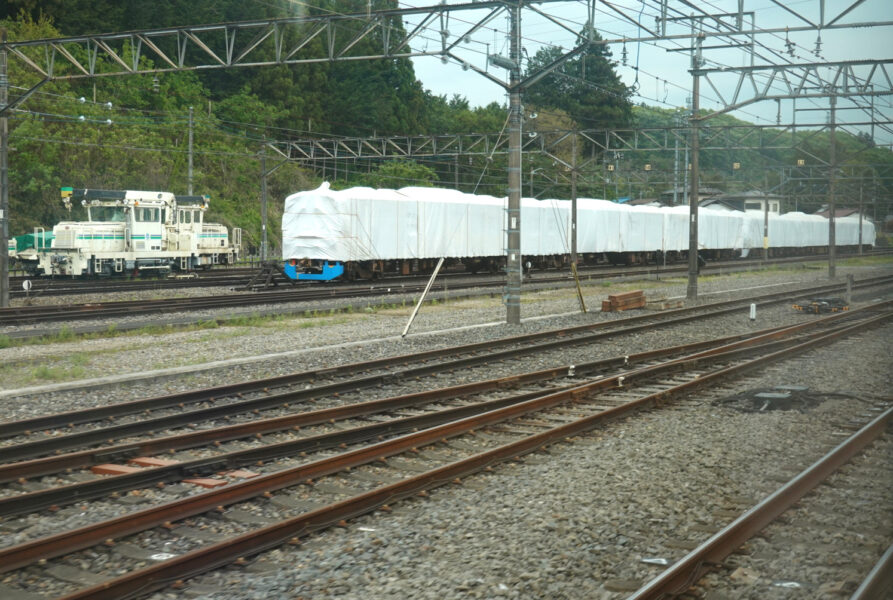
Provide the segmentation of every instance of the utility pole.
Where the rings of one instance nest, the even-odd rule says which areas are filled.
[[[2,245],[2,255],[0,255],[0,307],[9,307],[9,263],[8,246],[9,234],[8,221],[9,217],[8,200],[8,120],[7,116],[8,96],[7,49],[6,51],[7,32],[5,28],[0,31],[0,43],[4,44],[0,52],[0,112],[0,155],[0,245]]]
[[[859,199],[859,222],[858,245],[858,254],[861,255],[863,254],[863,234],[862,230],[863,224],[863,182],[864,181],[860,180]]]
[[[769,204],[768,197],[764,197],[763,202],[763,245],[762,256],[764,261],[768,261],[769,257],[769,236],[768,232],[769,216]]]
[[[829,159],[830,166],[829,189],[829,268],[828,277],[833,280],[836,276],[836,234],[835,211],[836,165],[836,94],[836,90],[831,90],[830,101],[830,136]]]
[[[683,184],[682,188],[683,194],[682,204],[688,206],[688,202],[690,183],[690,178],[689,174],[690,170],[689,145],[687,143],[684,148],[683,169]]]
[[[510,71],[509,133],[507,230],[507,278],[505,298],[507,325],[520,325],[521,257],[521,112],[520,67],[520,5],[522,0],[518,0],[509,6],[511,23],[510,42],[510,59],[512,63]]]
[[[698,187],[699,171],[699,70],[701,66],[701,49],[703,41],[703,33],[697,37],[692,58],[693,89],[692,94],[692,113],[690,118],[691,128],[691,190],[689,196],[690,219],[689,228],[689,271],[688,276],[687,299],[691,302],[697,302],[698,286],[698,225],[699,191]]]
[[[188,186],[187,195],[193,195],[193,107],[190,105],[188,116],[188,173],[187,177],[188,181]]]
[[[677,128],[674,132],[674,160],[673,183],[673,191],[672,202],[673,206],[678,205],[678,181],[679,159],[679,133],[678,129],[680,126],[680,118],[678,112],[674,116],[674,124]]]
[[[572,139],[572,162],[571,185],[571,215],[572,219],[571,224],[571,263],[576,266],[577,264],[577,150],[576,146],[577,136],[576,130]]]
[[[267,260],[267,177],[268,173],[266,167],[266,143],[264,142],[261,149],[261,170],[262,174],[261,187],[261,204],[262,232],[260,252],[260,258],[262,262]]]
[[[459,156],[457,153],[454,158],[454,187],[458,192],[459,186]]]

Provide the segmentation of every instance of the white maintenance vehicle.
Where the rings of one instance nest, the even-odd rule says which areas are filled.
[[[208,196],[177,196],[168,192],[144,191],[117,191],[61,188],[63,203],[70,209],[72,200],[80,199],[87,212],[87,222],[62,221],[53,228],[53,238],[50,247],[29,249],[18,253],[18,258],[25,270],[34,275],[55,276],[115,276],[141,274],[167,275],[173,272],[187,272],[220,264],[234,264],[241,249],[241,229],[234,228],[231,241],[225,225],[203,222],[203,216],[208,207]]]

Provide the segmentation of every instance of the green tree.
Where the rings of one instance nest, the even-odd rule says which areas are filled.
[[[432,187],[437,181],[437,175],[434,170],[424,165],[419,164],[414,161],[408,160],[404,161],[390,161],[382,163],[377,169],[369,173],[355,176],[338,187],[349,187],[359,185],[377,188],[387,188],[396,189],[404,187]]]
[[[582,128],[610,128],[627,126],[632,120],[631,92],[622,82],[615,71],[607,45],[598,43],[603,38],[588,24],[578,39],[578,43],[591,42],[581,54],[567,61],[526,90],[525,100],[528,105],[548,109],[560,109],[568,115]],[[542,47],[529,61],[527,74],[532,75],[561,57],[566,51],[558,47]]]

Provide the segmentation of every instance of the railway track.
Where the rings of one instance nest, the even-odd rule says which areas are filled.
[[[883,456],[873,461],[874,469],[885,467],[893,454],[893,443],[883,435],[893,420],[892,396],[885,403],[888,407],[876,406],[866,416],[870,421],[812,465],[734,520],[630,596],[629,600],[654,600],[677,596],[697,586],[699,594],[733,595],[739,597],[759,597],[772,587],[789,589],[794,594],[802,592],[811,597],[846,593],[847,582],[827,583],[823,586],[797,580],[800,569],[790,563],[782,573],[760,573],[746,554],[727,567],[725,560],[755,536],[769,529],[763,537],[759,551],[764,556],[774,548],[776,553],[788,550],[792,540],[809,539],[808,530],[816,531],[813,544],[820,545],[827,537],[823,516],[848,510],[847,506],[854,495],[866,500],[872,495],[868,490],[876,486],[878,471],[871,468],[872,461],[865,461],[850,468],[844,477],[837,471],[876,440]],[[893,546],[891,546],[852,594],[851,600],[885,599],[893,591]],[[845,561],[866,550],[858,535],[839,535],[835,541],[835,551]],[[835,478],[842,481],[803,500],[821,484]],[[762,585],[747,596],[741,590],[742,585],[752,588],[762,579]],[[863,524],[870,529],[881,524],[868,522]],[[787,522],[776,523],[783,514]]]
[[[368,418],[383,411],[397,411],[473,395],[501,394],[522,386],[535,387],[536,391],[523,393],[520,398],[578,384],[577,378],[602,376],[608,370],[687,353],[713,345],[737,343],[750,336],[733,336],[705,343],[695,343],[637,355],[625,356],[575,365],[570,376],[566,366],[436,390],[367,401],[346,406],[338,402],[339,396],[396,380],[427,376],[532,354],[542,354],[557,346],[564,347],[595,343],[606,338],[633,333],[642,327],[634,326],[606,333],[579,336],[575,339],[559,334],[556,340],[543,343],[512,344],[512,348],[461,358],[467,349],[446,357],[450,360],[428,365],[436,354],[416,358],[426,364],[333,383],[317,383],[321,373],[308,373],[299,380],[315,383],[298,390],[270,394],[270,380],[260,380],[252,389],[267,389],[264,394],[246,400],[240,391],[233,400],[211,407],[206,405],[225,394],[220,388],[160,398],[151,398],[131,403],[5,424],[2,434],[9,437],[0,451],[0,460],[11,463],[0,467],[0,483],[55,474],[74,468],[90,468],[110,459],[125,460],[148,454],[170,452],[286,431],[311,426],[326,426],[345,419]],[[249,465],[263,456],[253,449],[223,458],[201,459],[151,471],[145,485],[192,473],[210,473],[223,468]],[[19,496],[0,497],[0,517],[12,514],[16,507],[41,508],[60,505],[68,498],[86,498],[109,492],[108,484],[78,485],[67,492],[35,492],[24,503]],[[342,444],[345,436],[340,431],[320,433],[320,437],[275,449],[264,461],[286,452],[297,452]],[[430,425],[430,416],[405,418],[401,423],[376,423],[364,430],[369,438]],[[203,406],[153,417],[147,408],[129,423],[116,424],[118,420],[142,406],[169,407],[176,403],[185,409],[187,398]],[[177,428],[190,430],[178,435],[117,444],[113,441]],[[364,372],[368,365],[346,365],[342,372]],[[88,426],[71,434],[75,422],[87,422]],[[491,402],[497,407],[507,400],[476,400],[476,404]],[[462,411],[446,411],[443,418],[450,418]],[[294,413],[301,406],[313,406],[313,410]],[[244,424],[229,424],[243,414]],[[318,406],[329,397],[328,406]],[[521,401],[516,397],[510,397],[509,402]],[[112,424],[93,419],[101,417]],[[775,330],[763,332],[769,337]],[[257,418],[263,410],[265,418]]]
[[[152,277],[141,278],[101,279],[81,279],[61,276],[55,277],[33,277],[22,275],[10,277],[10,298],[35,298],[66,295],[165,290],[172,289],[184,289],[200,287],[232,287],[243,285],[257,270],[250,268],[217,268],[209,271],[198,271],[185,275],[162,278]],[[28,280],[32,288],[27,292],[22,285]]]
[[[259,273],[259,268],[219,267],[208,271],[198,271],[186,275],[169,277],[82,279],[61,276],[57,277],[34,277],[19,275],[10,277],[10,298],[34,298],[71,295],[106,294],[112,292],[127,292],[187,289],[201,287],[223,287],[241,290]],[[645,276],[656,274],[687,274],[688,266],[683,264],[632,266],[620,268],[606,265],[580,267],[579,272],[581,276],[595,279],[634,275]],[[760,258],[739,259],[734,261],[721,261],[708,263],[703,269],[705,273],[780,264],[827,261],[827,256],[777,257],[765,261]],[[409,284],[422,286],[428,277],[390,277],[384,280],[373,282],[377,285]],[[569,279],[569,272],[535,272],[535,278],[550,278]],[[447,273],[440,274],[440,280],[459,279],[473,277],[467,273]],[[860,256],[889,256],[888,250],[871,250]],[[27,292],[22,288],[26,279],[31,285],[31,290]],[[334,285],[351,285],[350,282],[335,282]],[[282,278],[278,275],[277,282],[284,284]],[[307,287],[307,282],[302,282],[301,287]]]
[[[320,286],[260,294],[235,294],[159,300],[75,304],[0,308],[0,327],[34,323],[68,322],[88,319],[109,319],[166,313],[251,306],[258,304],[279,304],[314,301],[396,296],[421,293],[425,286],[420,285],[339,287]],[[821,295],[842,293],[846,287],[842,284],[831,284],[802,290],[802,294]],[[51,334],[52,330],[24,330],[5,332],[6,336],[12,339],[26,339]],[[790,290],[751,298],[747,302],[768,302],[786,300],[791,294]],[[888,284],[893,278],[885,277],[876,277],[856,281],[856,288]],[[456,284],[449,288],[452,292],[483,287],[482,283],[477,281],[472,283]],[[563,277],[537,279],[537,283],[542,284],[567,280]],[[501,286],[505,282],[501,281],[490,283]]]
[[[173,407],[182,409],[196,404],[221,402],[258,394],[272,407],[278,401],[287,401],[290,393],[302,397],[313,397],[314,393],[303,389],[308,382],[339,376],[349,383],[334,382],[327,393],[341,393],[398,380],[398,376],[387,370],[405,368],[414,362],[438,359],[455,361],[445,366],[427,365],[401,377],[429,375],[446,369],[465,368],[517,352],[531,354],[562,344],[572,337],[582,344],[614,336],[619,336],[660,327],[674,326],[695,320],[732,314],[753,303],[788,302],[794,293],[785,291],[655,313],[646,313],[615,320],[595,322],[568,328],[515,336],[473,344],[331,367],[265,379],[249,381],[125,403],[0,424],[0,440],[14,436],[33,435],[45,430],[71,430],[79,424],[105,420],[119,420],[129,415],[139,415],[138,421],[145,423],[145,417]],[[832,285],[801,289],[797,295],[819,294],[835,289]],[[882,277],[858,282],[866,287],[889,283],[889,278]],[[270,400],[271,391],[298,385],[299,391],[281,393]],[[59,450],[59,446],[49,447],[62,442],[43,442],[49,451]],[[232,411],[233,407],[225,409],[209,409],[207,414],[213,416],[215,411]],[[116,436],[133,433],[133,429],[127,431],[119,430]],[[261,406],[251,405],[250,410],[259,410]]]
[[[397,501],[555,442],[642,407],[661,405],[697,386],[708,385],[865,328],[891,316],[882,305],[779,330],[766,331],[747,339],[713,339],[711,348],[683,347],[529,374],[474,389],[429,392],[430,396],[384,402],[375,409],[389,414],[363,412],[370,407],[341,407],[304,413],[311,423],[323,423],[328,430],[298,437],[286,451],[259,440],[238,459],[215,457],[205,463],[213,473],[224,467],[227,474],[201,478],[215,480],[223,485],[135,512],[130,504],[116,509],[122,516],[4,549],[0,563],[6,572],[29,565],[27,572],[11,572],[5,581],[34,580],[36,570],[58,580],[63,567],[78,564],[76,559],[51,559],[89,547],[101,554],[122,547],[132,558],[132,574],[84,586],[88,574],[80,576],[80,589],[64,588],[65,598],[118,598],[158,589],[178,579],[232,562],[371,510],[384,509]],[[214,541],[195,533],[210,529],[222,517],[244,525],[244,535]],[[260,473],[233,473],[244,459],[264,462]],[[22,510],[35,510],[38,497],[25,494],[17,498]],[[95,490],[83,496],[68,488],[69,501],[95,497],[101,485],[88,482]],[[368,421],[348,428],[331,419],[346,417]],[[285,462],[275,462],[283,453],[317,452]],[[150,548],[162,544],[177,550],[154,558]],[[498,391],[508,392],[503,397],[484,399],[466,394]],[[160,464],[142,471],[173,473],[177,466]],[[95,480],[122,483],[133,473]],[[181,469],[172,479],[205,474]],[[134,498],[123,488],[102,491]],[[110,452],[105,458],[123,460],[128,457]],[[151,527],[163,526],[160,541]],[[349,449],[383,436],[383,441]],[[185,485],[177,482],[161,490]],[[45,489],[43,501],[53,492]]]
[[[22,442],[17,451],[3,450],[1,455],[20,460],[72,448],[72,444],[88,444],[178,424],[178,419],[185,423],[194,423],[240,412],[266,410],[287,402],[303,401],[335,394],[343,394],[404,380],[483,365],[524,355],[537,355],[555,348],[587,344],[661,327],[670,327],[701,319],[721,316],[738,311],[752,299],[745,299],[659,313],[651,313],[567,328],[522,335],[457,347],[451,347],[298,373],[164,396],[0,424],[0,440],[12,438],[12,443]],[[96,431],[90,423],[115,422]],[[33,440],[45,431],[53,431],[41,440]],[[75,429],[82,424],[88,425],[81,432]],[[189,412],[186,416],[176,416],[183,411]],[[32,438],[15,440],[14,436]],[[11,443],[0,441],[0,446]],[[123,422],[128,416],[132,422]]]

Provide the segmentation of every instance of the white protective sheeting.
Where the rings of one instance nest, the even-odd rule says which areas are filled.
[[[318,189],[296,193],[286,198],[282,225],[284,258],[348,261],[438,258],[492,257],[505,255],[506,199],[435,188],[404,188],[399,190],[360,188],[334,191],[324,182]],[[582,253],[618,252],[687,251],[689,244],[689,207],[683,206],[665,208],[625,205],[597,199],[578,199],[578,251]],[[522,202],[522,256],[566,254],[570,252],[571,204],[568,200],[539,200],[524,198]],[[701,249],[750,249],[763,247],[764,214],[759,211],[734,211],[705,208],[699,210],[698,244]],[[825,246],[828,242],[828,220],[821,216],[790,213],[782,215],[769,214],[769,238],[771,247]],[[859,220],[856,216],[836,220],[836,242],[840,245],[858,245]],[[863,245],[875,244],[874,224],[863,222]]]
[[[835,219],[835,229],[836,245],[841,245],[854,246],[859,244],[860,217],[851,215],[849,216]],[[874,225],[862,219],[862,237],[861,244],[874,246],[876,242],[876,231]]]

